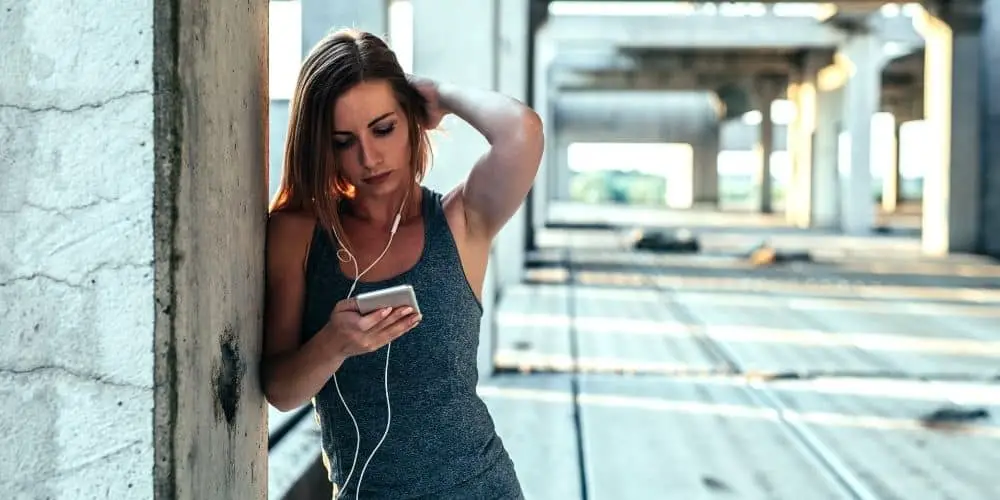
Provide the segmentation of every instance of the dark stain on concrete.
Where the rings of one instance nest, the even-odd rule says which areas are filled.
[[[227,325],[220,339],[220,355],[215,367],[212,384],[216,399],[216,420],[220,422],[223,417],[230,428],[234,426],[239,406],[243,380],[246,370],[246,363],[240,353],[238,341],[232,326]]]

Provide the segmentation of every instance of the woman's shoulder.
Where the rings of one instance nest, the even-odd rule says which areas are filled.
[[[317,222],[317,217],[312,212],[303,210],[278,210],[270,213],[268,217],[268,232],[279,234],[286,237],[298,235],[300,236],[311,235]]]
[[[316,216],[312,213],[307,211],[287,210],[279,210],[269,214],[267,226],[267,251],[271,260],[290,262],[304,263],[310,247],[317,220]]]

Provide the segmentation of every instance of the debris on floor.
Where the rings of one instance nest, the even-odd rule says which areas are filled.
[[[969,424],[979,420],[984,420],[990,417],[988,410],[984,408],[966,408],[955,406],[945,406],[920,417],[921,424],[929,428],[946,428],[953,427],[964,424]]]
[[[633,247],[637,250],[643,250],[667,253],[696,253],[700,251],[700,245],[698,239],[692,235],[688,230],[675,231],[677,232],[659,231],[644,232],[636,240]]]
[[[810,253],[806,251],[789,251],[785,250],[779,251],[767,242],[763,242],[751,250],[747,255],[747,258],[753,266],[759,267],[796,262],[812,262],[813,260]]]

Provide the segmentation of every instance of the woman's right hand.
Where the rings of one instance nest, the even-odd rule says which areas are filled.
[[[394,309],[386,308],[374,311],[364,315],[360,314],[356,300],[351,298],[338,301],[323,332],[331,339],[336,350],[343,359],[372,352],[391,342],[416,326],[422,318],[410,307],[406,306]]]

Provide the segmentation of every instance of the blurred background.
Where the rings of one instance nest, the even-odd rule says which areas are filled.
[[[271,190],[280,173],[287,105],[301,53],[330,25],[347,24],[386,34],[408,72],[501,90],[531,104],[546,122],[547,154],[530,200],[497,242],[489,285],[496,291],[483,325],[482,389],[520,472],[528,498],[828,498],[889,499],[1000,498],[989,464],[1000,461],[1000,363],[1000,265],[982,254],[1000,255],[995,218],[1000,201],[998,160],[987,143],[999,137],[996,123],[985,123],[983,106],[996,108],[999,80],[993,68],[997,21],[983,25],[983,9],[1000,12],[991,2],[904,3],[509,1],[467,3],[397,0],[337,8],[322,16],[318,2],[271,2]],[[462,124],[451,123],[438,139],[432,185],[448,188],[484,147]]]
[[[0,302],[0,445],[0,490],[5,498],[331,498],[311,407],[282,413],[264,403],[257,382],[265,204],[280,182],[290,101],[302,56],[329,30],[351,25],[386,37],[409,73],[505,93],[533,106],[545,122],[546,152],[531,195],[495,241],[484,293],[479,384],[529,499],[1000,499],[1000,254],[1000,0],[928,0],[922,3],[845,0],[830,3],[507,0],[254,0],[233,5],[195,0],[127,6],[91,0],[70,3],[0,1],[0,69],[0,168]],[[487,144],[471,127],[449,116],[434,137],[434,164],[425,184],[443,192],[462,180]]]

